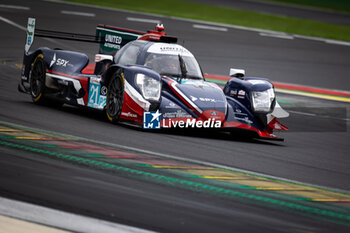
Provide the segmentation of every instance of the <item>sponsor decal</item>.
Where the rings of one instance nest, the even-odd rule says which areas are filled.
[[[160,129],[161,125],[160,118],[162,114],[158,112],[160,111],[158,110],[155,112],[144,112],[143,119],[143,128],[146,129]]]
[[[102,60],[102,56],[98,55],[95,55],[95,61],[96,63],[101,61]]]
[[[135,118],[137,118],[137,114],[135,114],[130,112],[124,113],[126,112],[121,112],[121,115],[128,117]]]
[[[236,107],[234,111],[235,115],[247,116],[249,114],[242,112],[242,110],[238,108],[237,108]]]
[[[50,63],[50,69],[52,66],[56,61],[56,53],[54,53],[52,60]]]
[[[240,98],[244,99],[245,97],[246,92],[243,90],[239,90],[238,93],[238,98]]]
[[[175,108],[178,106],[172,102],[168,102],[170,103],[166,106],[164,107],[167,108]]]
[[[191,100],[194,101],[198,100],[198,98],[193,96],[190,96]]]
[[[193,102],[198,101],[196,100],[200,100],[202,102],[211,102],[215,103],[216,101],[216,100],[212,98],[208,98],[200,97],[198,98],[191,95],[190,97]]]
[[[204,121],[196,121],[196,119],[176,120],[169,119],[167,122],[165,119],[163,119],[162,124],[163,128],[207,128],[220,128],[221,126],[221,121],[219,121],[211,118]]]
[[[101,89],[101,95],[106,96],[107,92],[107,90],[108,90],[106,86],[102,86]]]
[[[110,34],[106,34],[105,37],[105,41],[104,46],[108,48],[117,49],[119,50],[121,48],[120,46],[122,42],[122,37],[115,35]]]
[[[70,61],[60,58],[57,59],[56,57],[56,53],[54,53],[52,60],[50,63],[50,68],[55,64],[57,66],[59,66],[66,67],[69,62]]]
[[[237,120],[245,122],[248,124],[252,124],[253,123],[251,120],[250,121],[248,117],[243,117],[245,118],[241,117],[243,118],[237,117],[235,116],[234,118]]]
[[[221,120],[216,120],[212,118],[205,120],[197,120],[193,118],[189,115],[183,112],[167,113],[163,115],[157,110],[156,112],[144,112],[143,121],[143,129],[160,129],[162,124],[162,128],[220,128],[222,124]],[[172,119],[173,117],[174,115],[175,119]],[[172,118],[167,118],[171,116]],[[176,115],[179,114],[179,116]]]
[[[116,44],[121,44],[122,42],[122,37],[114,35],[108,34],[105,35],[105,40],[106,42],[110,42]]]
[[[160,51],[163,52],[174,52],[181,53],[186,52],[186,49],[182,48],[184,47],[174,46],[162,46],[164,47],[160,47]]]
[[[27,29],[27,37],[25,45],[25,51],[27,54],[34,40],[35,23],[35,18],[28,18]]]
[[[217,101],[215,99],[209,98],[204,98],[200,97],[199,100],[203,102],[211,102],[215,103]]]
[[[122,47],[129,42],[138,39],[141,35],[142,37],[143,33],[140,33],[126,32],[122,30],[110,28],[101,27],[97,27],[96,30],[96,36],[101,36],[99,37],[104,38],[104,43],[100,43],[100,47],[99,51],[100,53],[112,55],[118,50]]]
[[[181,46],[176,44],[170,44],[165,46],[162,44],[156,43],[154,44],[148,48],[147,52],[151,53],[164,54],[172,55],[176,55],[180,54],[182,56],[186,56],[193,57],[192,53],[188,51],[188,50]]]
[[[171,112],[163,113],[163,119],[174,118],[185,118],[192,117],[192,116],[185,112],[181,110],[177,110],[176,112]]]
[[[99,84],[100,84],[100,78],[92,77],[90,77],[90,83]]]
[[[69,62],[69,61],[64,59],[58,58],[60,59],[57,59],[56,65],[59,66],[61,66],[66,67]]]
[[[102,109],[103,109],[106,103],[106,96],[101,95],[101,87],[98,78],[91,77],[90,80],[89,93],[88,102],[88,106],[93,108]]]
[[[237,94],[237,90],[235,89],[236,90],[231,90],[230,92],[230,96],[236,96]]]

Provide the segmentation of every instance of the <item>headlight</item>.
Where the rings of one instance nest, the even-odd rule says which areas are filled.
[[[272,105],[273,101],[275,98],[275,94],[273,89],[272,88],[268,89],[269,90],[258,92],[260,91],[253,91],[252,94],[252,100],[253,108],[255,112],[260,112],[267,113],[271,111],[272,111]]]
[[[139,88],[144,98],[148,100],[153,100],[158,101],[160,97],[161,87],[160,81],[150,77],[143,74],[138,73],[137,75],[136,73],[135,80],[136,84]]]

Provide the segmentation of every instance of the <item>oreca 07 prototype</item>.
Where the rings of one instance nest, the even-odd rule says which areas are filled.
[[[19,85],[19,91],[30,94],[34,103],[57,105],[68,104],[82,106],[101,110],[106,112],[107,118],[112,122],[118,122],[132,124],[145,128],[213,128],[239,134],[243,131],[250,132],[253,137],[268,139],[283,140],[272,133],[276,130],[288,130],[276,118],[289,116],[277,103],[273,85],[268,79],[245,77],[244,70],[230,69],[231,78],[222,89],[215,84],[205,80],[200,66],[192,53],[181,45],[176,44],[177,38],[165,35],[163,25],[157,25],[155,30],[148,33],[132,30],[103,25],[97,25],[95,36],[45,30],[35,29],[35,18],[29,18],[21,79]],[[79,41],[99,44],[99,51],[95,58],[95,63],[89,63],[88,55],[78,52],[41,47],[34,50],[30,49],[35,36]]]

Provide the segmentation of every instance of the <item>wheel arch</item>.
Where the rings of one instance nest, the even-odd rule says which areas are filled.
[[[120,71],[122,73],[123,73],[125,68],[123,66],[117,65],[111,65],[104,73],[102,77],[102,79],[101,84],[105,86],[108,86],[110,81],[112,77],[115,72]]]

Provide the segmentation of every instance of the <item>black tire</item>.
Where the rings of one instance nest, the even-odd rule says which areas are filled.
[[[46,66],[43,55],[39,54],[34,60],[32,64],[30,83],[30,92],[32,99],[33,102],[37,104],[43,105],[55,108],[59,108],[63,106],[63,102],[62,102],[52,99],[47,98],[45,95],[46,85],[45,87],[46,73]]]
[[[42,54],[39,54],[35,59],[33,63],[32,64],[31,72],[30,85],[30,92],[32,97],[32,101],[35,103],[42,104],[45,102],[44,91],[45,93],[45,83],[46,69],[46,65]]]
[[[115,123],[119,121],[119,119],[121,112],[123,104],[125,83],[123,74],[121,72],[117,71],[112,76],[109,83],[107,92],[106,103],[106,113],[107,117],[111,122]]]

